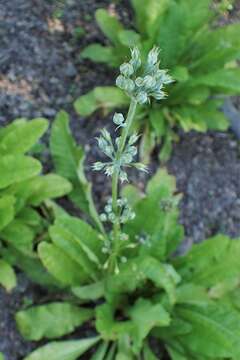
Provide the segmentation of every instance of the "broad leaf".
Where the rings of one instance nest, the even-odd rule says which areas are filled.
[[[50,145],[54,163],[57,173],[69,180],[73,186],[73,190],[70,196],[74,203],[78,205],[80,209],[91,215],[93,219],[101,231],[104,231],[93,202],[91,191],[91,185],[87,180],[84,174],[84,163],[85,157],[83,149],[77,146],[70,132],[69,125],[69,118],[66,112],[60,112],[55,121],[52,129]]]
[[[95,89],[80,97],[75,101],[74,106],[77,112],[82,116],[89,116],[94,112],[99,109],[103,109],[104,113],[110,113],[113,109],[117,108],[126,107],[129,103],[129,101],[125,94],[119,89],[115,87],[105,86],[107,87],[96,87]]]
[[[45,359],[58,360],[76,360],[89,349],[93,346],[99,341],[99,336],[94,338],[87,339],[81,340],[74,340],[60,341],[52,342],[36,350],[32,353],[22,360],[41,360]]]
[[[85,59],[89,59],[93,61],[101,63],[105,63],[109,65],[114,67],[118,65],[118,60],[114,54],[114,48],[100,45],[101,44],[92,44],[84,48],[84,49],[81,53],[81,57]]]
[[[32,307],[26,310],[19,311],[16,315],[16,319],[19,330],[23,337],[28,340],[37,341],[44,338],[54,339],[70,333],[77,327],[81,325],[93,316],[93,311],[76,306],[69,303],[58,303],[54,303]]]
[[[0,189],[5,188],[17,182],[23,181],[35,176],[39,174],[41,170],[41,164],[36,160],[30,157],[25,156],[21,155],[6,155],[0,158],[1,177],[0,178]]]
[[[164,308],[160,303],[154,304],[150,301],[142,298],[139,298],[134,305],[130,308],[129,313],[131,319],[132,319],[134,326],[133,335],[134,345],[135,351],[139,351],[141,349],[143,341],[147,336],[151,330],[155,327],[163,326],[164,327],[170,325],[170,317]]]
[[[121,24],[116,17],[116,16],[111,15],[104,9],[98,9],[96,12],[95,17],[96,15],[96,20],[103,33],[106,35],[111,42],[117,45],[119,44],[118,35],[118,34],[123,28]]]
[[[15,273],[12,267],[5,261],[1,259],[0,260],[0,283],[7,291],[11,291],[16,285],[17,281]]]
[[[239,312],[229,311],[229,308],[225,307],[220,304],[212,304],[212,305],[201,307],[190,307],[186,308],[182,307],[178,308],[177,312],[180,317],[190,323],[192,327],[192,332],[178,338],[179,341],[187,348],[191,351],[199,355],[215,358],[239,358],[240,354],[239,336],[240,334],[240,317]]]
[[[8,126],[5,130],[5,135],[0,140],[0,155],[23,154],[27,151],[31,149],[36,143],[46,130],[48,126],[47,120],[39,118],[28,122],[14,122],[12,126]]]
[[[43,242],[39,245],[38,250],[39,256],[43,264],[53,277],[57,279],[62,285],[69,286],[76,286],[81,284],[86,281],[87,277],[82,271],[82,269],[78,263],[70,258],[65,252],[53,244],[49,244],[45,242]]]
[[[0,197],[0,231],[12,221],[14,217],[15,212],[14,209],[15,199],[13,196],[9,196],[5,195],[7,196]]]
[[[21,221],[17,219],[15,219],[6,227],[2,230],[1,236],[5,241],[24,254],[28,255],[32,255],[33,245],[34,233],[33,229],[28,226]]]
[[[99,281],[99,282],[88,285],[83,286],[79,287],[74,287],[71,289],[74,295],[78,297],[79,299],[84,300],[96,300],[104,296],[104,286],[103,282]]]

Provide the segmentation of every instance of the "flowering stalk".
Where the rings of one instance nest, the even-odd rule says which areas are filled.
[[[112,223],[112,231],[109,238],[105,242],[103,249],[104,252],[110,254],[105,266],[111,272],[113,271],[118,272],[118,261],[126,261],[126,257],[123,255],[125,249],[135,247],[135,244],[129,242],[127,236],[121,231],[121,225],[133,219],[135,215],[131,209],[126,199],[119,198],[119,180],[123,182],[128,180],[126,171],[126,167],[134,167],[142,171],[146,171],[145,165],[134,161],[137,151],[136,143],[139,137],[136,133],[130,135],[130,131],[133,123],[136,110],[138,104],[142,105],[149,102],[151,97],[159,100],[164,98],[163,86],[173,81],[165,70],[160,70],[158,58],[159,50],[155,47],[149,52],[146,64],[142,68],[142,62],[140,56],[139,50],[135,48],[131,50],[131,58],[129,62],[121,65],[120,70],[120,74],[116,81],[116,85],[122,89],[131,99],[130,105],[126,120],[121,113],[114,113],[113,121],[117,126],[116,130],[122,128],[121,135],[113,141],[109,132],[105,128],[101,132],[101,136],[97,139],[99,147],[102,151],[110,160],[107,162],[96,162],[93,167],[96,171],[104,170],[106,175],[112,177],[112,197],[104,208],[105,212],[99,216],[102,222],[108,221]]]

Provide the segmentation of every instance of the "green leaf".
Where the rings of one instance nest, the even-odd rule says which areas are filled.
[[[232,240],[223,235],[218,235],[199,244],[193,246],[189,253],[184,256],[174,260],[175,266],[178,271],[185,281],[190,281],[196,284],[208,287],[215,287],[219,285],[223,286],[225,283],[225,290],[227,290],[227,284],[231,285],[235,283],[235,279],[239,279],[240,267],[238,259],[240,255],[240,242],[237,240]]]
[[[72,289],[73,294],[82,300],[96,300],[104,296],[104,286],[103,282],[99,281],[99,282],[88,285],[83,286],[79,287],[72,287],[71,291]]]
[[[32,194],[29,200],[29,203],[35,206],[39,205],[44,201],[48,199],[52,199],[56,198],[61,197],[69,193],[72,189],[71,183],[65,179],[61,176],[54,174],[46,174],[48,175],[38,177],[32,180],[30,184],[29,184],[31,188],[32,185]]]
[[[110,41],[116,45],[118,45],[119,44],[118,35],[121,30],[123,30],[123,28],[121,24],[116,17],[116,16],[111,15],[104,9],[98,9],[95,14],[97,23],[104,34]]]
[[[87,321],[93,316],[93,310],[83,308],[67,303],[56,302],[50,304],[37,306],[17,312],[16,317],[17,326],[22,336],[28,340],[37,341],[43,338],[54,339],[70,333],[77,327],[80,326]]]
[[[122,188],[122,192],[121,193],[123,197],[127,198],[129,203],[131,206],[135,206],[138,202],[139,201],[140,201],[143,196],[138,188],[133,185],[129,184],[130,185],[126,185]]]
[[[239,358],[240,354],[239,336],[240,334],[240,317],[239,313],[221,305],[222,304],[212,304],[212,305],[200,307],[194,306],[186,308],[184,307],[179,307],[177,311],[178,315],[184,320],[190,322],[192,328],[191,332],[177,339],[189,350],[199,355],[215,358]]]
[[[0,198],[0,231],[12,221],[14,217],[15,211],[14,209],[15,199],[13,196],[9,196],[7,195]]]
[[[30,150],[37,141],[43,134],[46,130],[48,126],[47,120],[39,118],[28,122],[15,122],[13,126],[7,127],[5,135],[0,140],[0,155],[20,154],[24,154],[26,151]]]
[[[50,146],[55,168],[57,173],[69,180],[73,186],[73,190],[70,197],[76,205],[80,207],[80,209],[91,215],[93,219],[101,231],[104,232],[104,231],[95,208],[91,192],[91,185],[87,180],[84,174],[84,163],[85,157],[83,149],[77,146],[70,132],[69,125],[69,119],[68,114],[62,111],[57,115],[52,128]]]
[[[0,360],[4,360],[5,359],[3,354],[0,352]]]
[[[158,360],[157,358],[150,348],[147,344],[145,344],[143,350],[144,360]]]
[[[187,360],[189,359],[184,356],[186,355],[183,355],[176,350],[171,347],[172,346],[167,346],[167,350],[172,360]]]
[[[96,281],[97,279],[97,271],[96,262],[92,261],[91,254],[94,260],[98,258],[96,256],[86,245],[85,247],[82,241],[66,228],[59,225],[55,225],[50,228],[50,236],[54,244],[66,254],[67,256],[78,264],[85,279],[90,278]]]
[[[140,35],[136,32],[132,30],[123,30],[118,33],[118,37],[121,44],[129,48],[133,48],[134,46],[138,46],[140,42]]]
[[[180,282],[181,278],[178,274],[170,264],[162,264],[156,259],[149,257],[140,260],[141,266],[141,271],[143,275],[154,283],[156,287],[164,289],[168,295],[171,304],[174,304],[176,301],[176,285]]]
[[[137,352],[141,349],[143,341],[154,327],[164,326],[168,326],[170,323],[170,317],[164,308],[160,303],[154,305],[151,301],[141,298],[139,298],[134,305],[130,308],[129,313],[130,317],[132,320],[135,327],[133,331],[134,347]]]
[[[8,243],[20,251],[24,254],[28,255],[32,255],[33,246],[34,232],[31,228],[19,220],[15,219],[6,227],[2,230],[1,237]]]
[[[91,360],[103,360],[105,359],[106,351],[107,353],[108,343],[104,342],[101,344],[100,344],[94,355],[91,358]]]
[[[76,286],[81,284],[86,280],[86,276],[83,272],[79,264],[68,256],[65,252],[53,244],[49,244],[43,241],[38,247],[39,256],[43,264],[53,277],[57,279],[62,285],[69,286]]]
[[[134,211],[136,215],[135,219],[130,222],[125,226],[124,231],[132,237],[132,238],[141,237],[145,240],[147,246],[142,246],[143,251],[157,257],[161,260],[164,258],[169,256],[176,248],[182,239],[183,233],[182,227],[178,223],[178,210],[177,205],[179,201],[179,196],[173,196],[176,190],[175,179],[167,173],[166,169],[162,169],[156,173],[148,183],[146,191],[147,195],[135,204]],[[148,247],[149,242],[152,243],[152,247]]]
[[[129,100],[123,92],[123,91],[118,88],[109,86],[103,87],[96,87],[95,89],[80,97],[75,101],[74,106],[78,114],[85,117],[90,115],[94,112],[99,109],[103,109],[104,113],[106,114],[117,108],[125,107],[129,104]]]
[[[223,93],[227,91],[227,92],[231,92],[231,94],[238,94],[240,91],[240,69],[236,68],[237,69],[223,69],[200,76],[196,76],[192,82],[193,85],[204,85],[212,88],[216,88],[217,91]]]
[[[104,63],[108,64],[110,66],[117,66],[119,61],[114,53],[114,48],[107,46],[103,46],[99,44],[95,43],[97,44],[92,44],[86,47],[81,53],[81,57],[84,59],[89,59],[95,62]]]
[[[99,337],[94,337],[96,338],[92,338],[81,340],[74,340],[60,341],[52,342],[36,350],[26,357],[25,356],[24,360],[41,360],[45,359],[58,360],[76,360],[89,349],[95,345],[99,341]]]
[[[21,155],[6,155],[0,158],[1,177],[0,178],[0,189],[5,188],[15,183],[26,180],[39,174],[41,170],[41,164],[37,160],[30,157],[25,156]]]
[[[164,116],[162,112],[158,109],[151,109],[149,116],[149,119],[153,128],[155,132],[158,137],[161,137],[166,134],[167,128],[167,124]]]
[[[8,291],[10,291],[16,286],[17,282],[16,276],[14,271],[12,267],[5,261],[1,259],[0,260],[0,284]]]
[[[99,333],[100,333],[102,338],[106,341],[114,341],[118,339],[123,335],[128,334],[132,328],[133,326],[132,322],[128,321],[115,321],[114,316],[114,311],[112,307],[107,303],[97,306],[96,311],[96,328]]]
[[[189,78],[189,73],[187,67],[183,66],[175,66],[171,72],[171,77],[172,75],[173,79],[178,81],[179,82],[186,82]]]
[[[170,3],[170,0],[164,0],[160,1],[156,0],[148,0],[147,2],[143,0],[131,0],[131,3],[134,9],[135,15],[135,19],[138,29],[143,35],[147,34],[150,38],[154,39],[153,36],[157,27],[159,21],[164,14]]]

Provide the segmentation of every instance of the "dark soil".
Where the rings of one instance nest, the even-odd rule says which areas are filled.
[[[132,20],[129,11],[129,0],[120,1],[94,0],[10,0],[12,1],[0,0],[0,32],[1,36],[0,51],[0,125],[3,125],[18,117],[32,118],[42,116],[52,120],[59,109],[64,109],[70,112],[75,136],[85,146],[90,164],[100,156],[94,138],[102,126],[108,123],[108,119],[102,120],[101,114],[96,114],[89,119],[80,119],[73,110],[72,102],[80,95],[91,89],[94,85],[113,84],[113,73],[103,66],[81,61],[79,55],[82,48],[93,41],[105,42],[95,23],[94,13],[97,8],[109,7],[118,13],[123,22],[128,23]],[[176,176],[178,188],[183,194],[181,206],[181,221],[185,227],[186,235],[184,245],[187,247],[219,232],[226,233],[233,237],[240,236],[240,172],[239,143],[231,132],[225,134],[219,133],[197,134],[181,134],[179,143],[175,144],[172,158],[167,165],[170,172]],[[41,292],[21,275],[17,289],[10,295],[0,289],[0,349],[6,356],[6,360],[19,360],[35,346],[23,341],[16,331],[14,316],[15,311],[29,301],[34,301]],[[101,174],[88,172],[94,186],[96,199],[103,203],[109,193],[109,184]],[[240,6],[237,1],[237,7],[230,15],[235,22],[238,18]],[[146,180],[145,175],[139,175],[136,180],[141,188]],[[158,165],[154,160],[150,168],[154,171]],[[86,33],[81,36],[81,28]],[[224,21],[230,21],[228,16]],[[236,104],[240,103],[236,98]]]

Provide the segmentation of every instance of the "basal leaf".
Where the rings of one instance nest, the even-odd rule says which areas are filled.
[[[12,196],[5,195],[7,196],[0,197],[0,231],[12,221],[14,217],[15,211],[14,206],[15,202],[15,198]]]
[[[0,140],[0,155],[23,154],[31,149],[46,130],[48,126],[47,120],[39,118],[31,121],[25,122],[16,122],[13,127],[10,125],[6,130],[5,135]]]
[[[151,301],[141,298],[139,298],[134,305],[130,308],[129,313],[131,319],[132,319],[134,326],[133,334],[134,344],[135,351],[139,351],[141,349],[143,341],[147,336],[152,329],[156,326],[168,326],[170,323],[170,317],[164,308],[160,303],[154,305]]]
[[[123,28],[121,24],[116,17],[116,16],[111,15],[104,9],[98,9],[95,14],[97,23],[104,34],[111,42],[117,45],[119,44],[118,35],[121,30],[123,30]]]
[[[95,208],[91,192],[91,185],[87,180],[84,173],[84,163],[85,157],[83,149],[77,146],[70,132],[69,125],[69,119],[68,114],[64,112],[60,112],[54,122],[52,129],[50,145],[55,167],[57,173],[69,180],[73,186],[73,190],[70,197],[77,206],[91,216],[101,231],[104,232],[104,231]]]
[[[33,229],[32,229],[21,221],[17,219],[15,219],[6,227],[2,230],[1,236],[5,241],[24,254],[28,255],[32,255],[33,245],[34,233]]]
[[[79,264],[68,256],[64,251],[53,244],[49,244],[45,242],[39,244],[38,250],[39,256],[43,264],[52,276],[60,282],[60,284],[67,286],[76,286],[81,284],[86,281],[87,277],[82,271],[82,269]]]
[[[99,281],[99,282],[88,285],[83,286],[79,287],[72,287],[71,291],[72,289],[73,294],[82,300],[96,300],[104,296],[104,286],[103,282]]]
[[[97,268],[95,263],[89,258],[87,248],[83,248],[83,244],[80,239],[73,234],[65,228],[59,225],[55,225],[50,228],[50,236],[54,244],[60,249],[71,259],[78,264],[82,272],[86,278],[90,278],[96,281],[97,279]]]
[[[100,344],[94,355],[91,358],[91,360],[103,360],[105,359],[106,351],[107,353],[108,343],[106,342],[102,342],[104,343]]]
[[[129,47],[132,48],[135,46],[138,46],[140,41],[140,35],[136,32],[132,30],[123,30],[119,32],[118,37],[121,44],[129,48]]]
[[[5,261],[1,259],[0,260],[0,285],[1,285],[8,291],[10,291],[16,286],[17,282],[16,276],[14,271],[12,267]]]
[[[119,89],[115,87],[107,86],[105,87],[96,87],[95,89],[80,97],[75,101],[74,106],[77,112],[82,116],[89,116],[94,112],[99,109],[103,109],[104,113],[108,113],[116,108],[126,107],[129,103],[129,101],[125,94]]]
[[[0,189],[5,188],[15,183],[23,181],[35,176],[39,174],[41,170],[41,164],[36,160],[30,157],[25,156],[21,155],[6,155],[0,158],[1,177],[0,178]]]
[[[225,307],[220,304],[212,304],[212,305],[200,307],[179,307],[177,312],[180,317],[190,323],[192,327],[192,332],[178,338],[178,339],[186,348],[200,356],[205,356],[213,358],[238,358],[240,353],[239,336],[240,326],[239,328],[240,321],[239,323],[240,318],[239,313],[233,311],[229,311],[229,308]]]
[[[83,308],[64,302],[55,302],[50,304],[35,306],[28,309],[17,312],[16,317],[16,321],[20,332],[23,337],[28,340],[37,341],[43,338],[54,339],[70,333],[77,327],[81,325],[93,316],[93,310]]]
[[[72,340],[60,341],[52,342],[32,352],[31,354],[24,358],[24,360],[41,360],[45,359],[58,360],[76,360],[89,349],[93,346],[99,341],[99,337],[94,337],[96,338],[92,338],[81,340]]]
[[[97,44],[92,44],[86,47],[81,53],[81,57],[85,59],[89,59],[95,62],[104,63],[114,67],[118,65],[118,60],[114,53],[114,48],[113,48],[109,46],[103,46],[99,44],[95,43]]]
[[[29,199],[29,203],[35,206],[39,205],[44,201],[48,199],[52,199],[56,198],[61,197],[69,193],[72,189],[71,183],[62,177],[58,175],[54,174],[46,174],[48,175],[38,177],[32,180],[30,184],[29,184],[33,191],[31,196]]]

